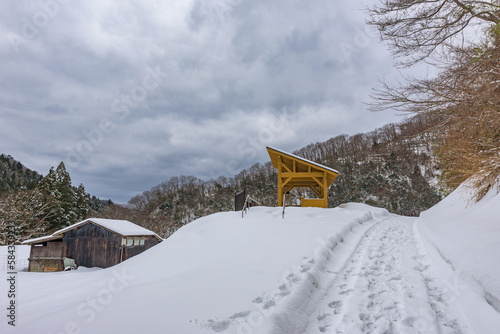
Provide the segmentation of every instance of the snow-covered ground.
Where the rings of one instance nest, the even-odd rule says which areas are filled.
[[[500,313],[500,195],[497,188],[491,189],[485,197],[477,203],[470,201],[471,193],[466,182],[434,207],[422,213],[419,226],[423,234],[429,242],[430,248],[438,251],[441,258],[445,260],[461,278],[465,279],[470,286],[484,296],[484,298]]]
[[[240,212],[221,213],[205,217],[187,225],[159,245],[119,265],[106,269],[80,269],[71,272],[51,273],[18,272],[17,276],[16,327],[9,326],[6,319],[0,325],[0,333],[278,333],[497,333],[500,326],[500,314],[492,307],[498,299],[498,282],[500,278],[500,265],[496,259],[500,237],[497,221],[500,197],[493,193],[477,205],[464,209],[461,195],[454,194],[418,219],[391,215],[385,210],[352,203],[332,209],[306,208],[287,208],[285,219],[281,218],[281,208],[254,207],[242,220]],[[5,278],[0,283],[0,296],[6,301],[8,286]]]

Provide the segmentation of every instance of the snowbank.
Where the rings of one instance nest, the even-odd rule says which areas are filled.
[[[198,220],[185,226],[165,241],[149,250],[118,265],[107,269],[49,273],[19,272],[18,277],[18,311],[17,328],[12,328],[3,321],[0,325],[0,332],[80,333],[204,333],[232,329],[244,318],[257,311],[270,307],[286,294],[300,293],[298,289],[303,279],[321,270],[326,247],[330,249],[345,239],[361,238],[364,233],[350,233],[354,226],[366,226],[374,213],[371,207],[347,205],[342,208],[331,209],[309,208],[287,208],[285,219],[281,219],[281,208],[253,207],[243,220],[240,212],[219,213]],[[1,282],[0,291],[6,291],[6,282]]]
[[[500,195],[496,189],[492,189],[482,200],[476,203],[470,202],[471,194],[470,188],[465,182],[451,194],[435,206],[420,215],[419,224],[420,229],[426,237],[437,249],[443,258],[464,278],[482,290],[487,301],[500,312],[500,269],[498,258],[500,251]]]

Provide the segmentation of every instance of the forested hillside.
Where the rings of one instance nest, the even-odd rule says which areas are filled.
[[[4,154],[0,154],[0,196],[6,192],[16,190],[23,188],[29,189],[33,189],[36,185],[42,178],[40,174],[27,168],[21,164],[21,162],[17,161],[12,157]]]
[[[109,203],[87,194],[82,183],[77,187],[72,185],[71,178],[62,161],[57,168],[52,167],[45,177],[27,168],[10,156],[0,155],[1,169],[0,182],[2,186],[0,194],[0,245],[4,245],[10,242],[18,243],[27,239],[42,236],[86,218],[90,214],[95,214]]]
[[[350,136],[341,135],[324,142],[310,145],[295,152],[298,155],[336,169],[342,172],[328,191],[330,205],[335,206],[347,202],[359,202],[385,208],[392,212],[403,215],[414,216],[434,205],[441,199],[444,192],[438,185],[438,180],[440,173],[436,162],[431,155],[433,139],[436,133],[430,130],[433,126],[429,119],[420,114],[399,124],[390,124],[369,133]]]
[[[434,205],[443,197],[444,191],[438,186],[439,170],[431,154],[434,135],[429,129],[434,125],[421,114],[397,124],[390,124],[371,132],[352,136],[344,135],[337,136],[324,142],[311,144],[292,153],[338,170],[340,174],[328,191],[329,205],[333,207],[346,202],[360,202],[380,207],[384,207],[395,213],[414,216]],[[127,207],[111,206],[98,213],[103,217],[129,219],[155,231],[165,238],[183,225],[195,219],[212,213],[234,209],[234,194],[245,187],[248,193],[263,205],[272,206],[277,205],[277,174],[270,162],[263,164],[258,163],[230,178],[220,177],[216,180],[204,181],[192,176],[174,177],[131,199]],[[294,198],[308,194],[295,190]]]
[[[249,194],[263,205],[274,207],[277,203],[277,174],[270,161],[264,164],[257,163],[233,177],[220,177],[214,180],[204,181],[192,176],[174,177],[131,199],[125,207],[87,195],[83,186],[73,187],[69,176],[62,163],[56,169],[52,168],[45,177],[29,170],[10,157],[2,156],[2,171],[6,178],[0,178],[2,184],[8,184],[10,188],[4,189],[3,204],[0,208],[4,217],[14,217],[20,228],[18,235],[34,237],[65,226],[90,216],[129,220],[152,230],[166,238],[180,227],[200,217],[217,212],[234,210],[234,194],[245,188]],[[338,170],[340,174],[328,191],[329,205],[333,207],[345,202],[359,202],[385,208],[397,214],[414,216],[436,204],[445,194],[438,182],[441,173],[432,155],[432,146],[437,133],[430,130],[435,125],[423,115],[417,115],[398,124],[389,124],[372,132],[350,136],[340,135],[323,142],[311,144],[294,152],[295,154]],[[290,202],[297,203],[300,196],[312,196],[305,190],[295,189],[291,195]]]

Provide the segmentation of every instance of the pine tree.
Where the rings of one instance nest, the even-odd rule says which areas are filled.
[[[75,196],[76,198],[76,207],[77,219],[78,221],[83,220],[86,218],[89,211],[89,204],[90,200],[89,196],[85,191],[83,184],[80,184],[76,190]]]
[[[63,162],[61,162],[56,170],[56,176],[57,186],[61,195],[59,199],[61,206],[62,210],[62,214],[61,218],[58,223],[59,226],[62,227],[66,226],[78,221],[77,207],[75,192],[71,183],[71,179],[69,174],[67,171]]]
[[[76,189],[72,186],[70,175],[62,161],[56,169],[52,167],[47,175],[40,182],[37,189],[42,192],[45,203],[51,206],[52,215],[46,219],[49,221],[51,230],[65,227],[85,218],[88,211],[88,196],[82,184]]]
[[[42,179],[38,185],[37,189],[42,193],[44,203],[50,206],[52,214],[47,218],[51,230],[59,227],[59,223],[63,214],[62,207],[60,202],[61,194],[58,188],[57,177],[54,167],[51,167],[48,174],[44,177]]]

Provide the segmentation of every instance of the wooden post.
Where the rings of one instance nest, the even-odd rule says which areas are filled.
[[[281,156],[278,156],[278,199],[278,207],[281,207],[283,204],[283,196],[282,177],[282,163]]]
[[[324,208],[328,208],[328,203],[327,186],[327,174],[328,173],[324,172],[323,179],[323,193],[324,201],[323,206]]]

